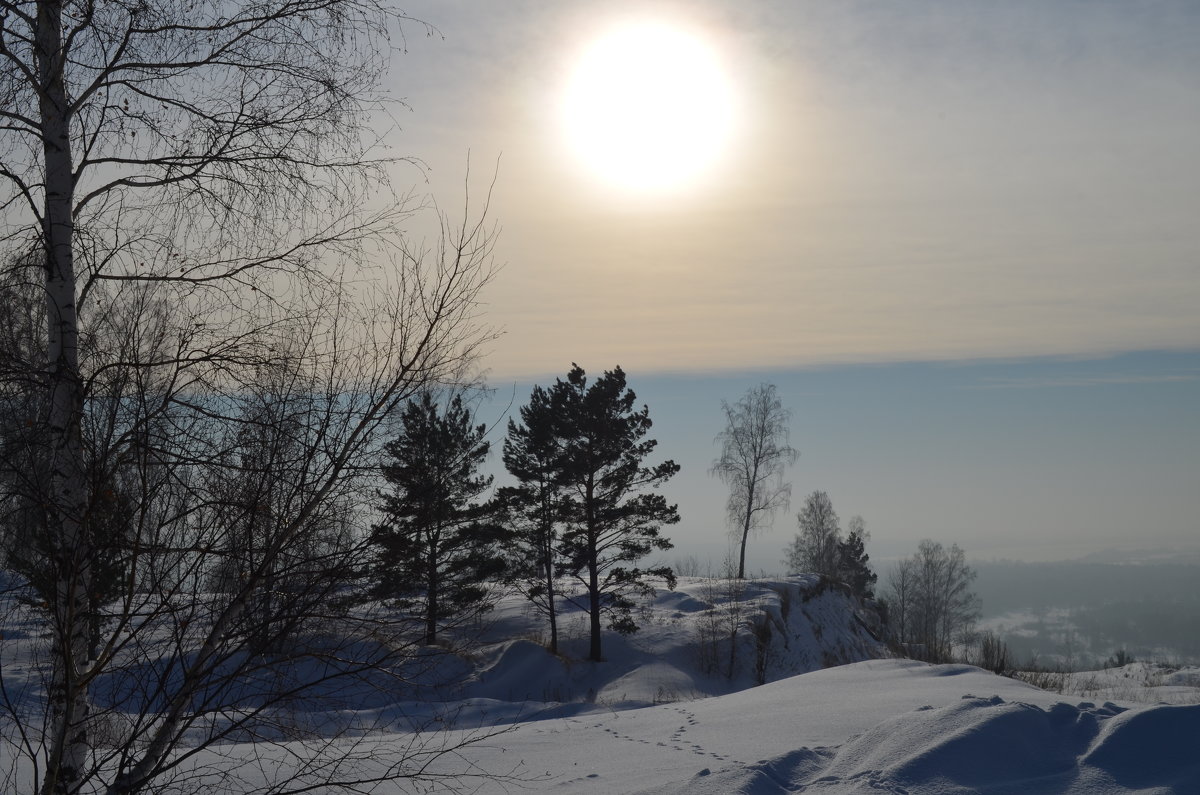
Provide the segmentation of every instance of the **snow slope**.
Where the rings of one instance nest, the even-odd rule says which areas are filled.
[[[675,592],[661,591],[642,611],[643,632],[627,639],[605,636],[605,663],[582,663],[585,635],[566,613],[565,658],[553,657],[533,641],[507,641],[490,648],[462,692],[471,708],[461,714],[479,722],[520,719],[515,728],[465,751],[469,769],[512,774],[513,780],[483,780],[467,788],[476,792],[641,793],[648,795],[772,795],[779,793],[1064,793],[1127,795],[1134,792],[1200,794],[1200,690],[1189,686],[1188,671],[1175,675],[1171,684],[1191,692],[1191,706],[1154,706],[1089,702],[1051,693],[965,665],[935,666],[903,659],[880,659],[887,651],[866,632],[869,621],[842,592],[823,588],[814,577],[749,582],[741,594],[729,594],[703,580],[684,580]],[[754,641],[743,627],[733,678],[726,677],[727,645],[719,645],[717,672],[702,673],[698,645],[702,622],[736,606],[746,626],[767,615],[774,628],[765,685],[753,687]],[[517,602],[500,604],[491,632],[499,638],[536,628]]]
[[[886,650],[870,636],[870,617],[841,592],[804,577],[750,583],[736,593],[696,579],[648,600],[638,617],[644,630],[631,638],[605,637],[606,662],[595,664],[580,659],[585,640],[577,612],[564,615],[563,656],[553,656],[532,640],[540,626],[520,602],[508,598],[498,606],[490,626],[472,630],[491,643],[469,657],[446,658],[447,668],[467,673],[442,701],[370,701],[310,723],[310,740],[299,742],[224,745],[200,752],[191,759],[201,776],[237,766],[238,792],[265,790],[319,746],[327,753],[343,744],[352,756],[346,769],[366,777],[407,754],[462,792],[677,795],[773,795],[777,793],[1044,794],[1200,793],[1200,670],[1178,671],[1165,683],[1177,704],[1094,703],[1046,692],[972,667],[880,658]],[[374,727],[366,737],[334,736],[314,727],[344,723],[349,713]],[[705,653],[714,626],[738,626],[731,669],[727,634]],[[369,790],[381,795],[428,790],[400,778]],[[415,735],[397,715],[448,728],[440,733]],[[476,741],[439,757],[437,751],[470,736]],[[1135,681],[1138,671],[1109,673],[1114,680]],[[773,627],[756,642],[752,625]]]
[[[1126,708],[1112,704],[1063,703],[1058,696],[967,666],[933,666],[906,660],[877,660],[813,672],[732,694],[698,701],[527,722],[499,740],[500,746],[476,750],[471,757],[486,768],[519,758],[530,790],[560,793],[644,793],[648,795],[811,792],[830,793],[1081,793],[1115,795],[1135,792],[1200,793],[1200,705]],[[497,783],[480,791],[506,791]]]
[[[606,663],[570,661],[570,654],[583,655],[583,632],[567,633],[568,660],[554,658],[530,641],[498,645],[466,689],[484,709],[521,700],[524,723],[466,753],[474,768],[514,772],[519,782],[490,781],[478,785],[478,792],[641,793],[648,795],[765,795],[777,793],[1077,793],[1120,795],[1135,792],[1200,794],[1200,690],[1188,687],[1187,671],[1171,680],[1192,692],[1191,706],[1153,706],[1088,702],[1051,693],[965,665],[933,666],[909,660],[880,659],[887,651],[869,636],[869,619],[843,592],[823,588],[814,577],[749,582],[741,594],[727,594],[704,580],[684,580],[675,592],[660,592],[643,610],[643,632],[628,639],[605,637]],[[733,679],[720,661],[714,674],[698,671],[701,624],[739,601],[746,626],[765,615],[773,626],[765,685],[754,687],[752,632],[742,630]],[[497,608],[497,630],[511,634],[520,610],[511,601]]]
[[[838,664],[887,656],[887,647],[873,636],[869,625],[878,618],[858,605],[841,586],[828,584],[812,574],[792,577],[735,582],[683,577],[674,590],[661,589],[643,602],[637,618],[643,630],[626,638],[609,632],[603,638],[605,662],[582,662],[588,650],[585,614],[567,603],[563,604],[561,657],[552,656],[536,642],[510,640],[538,635],[539,619],[530,616],[525,602],[510,597],[500,601],[479,638],[498,641],[480,651],[479,671],[464,685],[460,696],[512,702],[589,702],[630,707],[724,694],[774,680]],[[770,627],[763,641],[755,641],[754,625]]]
[[[1200,704],[1200,668],[1179,666],[1158,662],[1134,662],[1120,667],[1091,671],[1065,672],[1033,672],[1020,674],[1028,681],[1059,693],[1070,694],[1089,700],[1109,700],[1121,702],[1149,704]]]

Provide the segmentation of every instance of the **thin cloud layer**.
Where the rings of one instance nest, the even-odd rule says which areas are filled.
[[[414,111],[394,145],[431,163],[431,190],[458,194],[465,151],[470,147],[476,162],[504,153],[494,210],[505,228],[498,251],[507,266],[490,295],[489,317],[508,331],[489,362],[495,374],[536,374],[569,360],[618,361],[638,369],[681,370],[792,366],[819,363],[1085,354],[1194,347],[1200,340],[1200,188],[1200,55],[1191,44],[1200,36],[1200,14],[1193,5],[921,3],[898,9],[855,3],[797,5],[715,2],[692,4],[573,4],[570,9],[546,10],[545,5],[441,3],[411,9],[441,26],[446,39],[411,42],[396,77]],[[701,31],[727,64],[739,102],[739,140],[707,180],[680,196],[617,194],[587,181],[568,155],[553,113],[564,74],[591,29],[646,13]]]

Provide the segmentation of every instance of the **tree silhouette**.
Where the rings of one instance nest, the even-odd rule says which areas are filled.
[[[869,535],[865,528],[865,523],[861,516],[854,516],[848,521],[846,539],[838,541],[837,552],[837,578],[848,585],[854,594],[861,598],[874,598],[874,586],[879,576],[870,568],[868,555],[865,550],[865,542]]]
[[[784,409],[773,384],[762,384],[749,390],[734,406],[722,400],[722,407],[726,420],[726,427],[717,437],[722,450],[709,471],[729,486],[730,492],[727,504],[727,517],[740,541],[737,577],[744,578],[747,541],[753,529],[768,525],[777,510],[786,509],[790,499],[791,485],[782,481],[785,468],[795,463],[799,453],[788,444],[788,422],[791,413]]]
[[[489,453],[485,425],[471,426],[472,414],[456,394],[442,413],[429,392],[408,403],[402,417],[403,431],[385,447],[390,460],[381,468],[384,479],[393,487],[392,493],[383,495],[385,521],[373,527],[372,542],[379,547],[375,593],[418,609],[424,622],[424,644],[434,645],[441,627],[487,610],[487,581],[497,576],[504,566],[498,549],[499,531],[491,520],[492,506],[478,500],[491,483],[493,477],[478,474]]]
[[[558,570],[561,566],[558,544],[559,528],[565,517],[563,473],[560,464],[562,448],[556,432],[556,419],[549,391],[535,385],[528,404],[520,408],[521,424],[509,419],[503,450],[503,460],[507,471],[518,480],[519,486],[500,488],[497,501],[503,506],[514,533],[516,551],[510,557],[510,578],[539,612],[546,616],[550,632],[549,651],[556,654],[558,650]]]
[[[789,572],[811,572],[836,578],[838,567],[838,546],[841,539],[839,521],[828,494],[822,491],[815,491],[806,498],[804,506],[797,516],[800,530],[785,553]]]
[[[680,466],[669,460],[652,467],[642,465],[658,443],[645,437],[652,425],[647,407],[635,409],[636,394],[626,387],[625,372],[618,366],[589,384],[583,369],[574,364],[565,381],[560,379],[548,390],[550,410],[547,414],[558,448],[555,460],[556,479],[565,489],[563,504],[564,528],[560,539],[561,571],[579,581],[585,590],[590,632],[589,660],[602,661],[602,616],[609,616],[609,628],[624,634],[638,631],[632,615],[632,593],[652,593],[649,576],[663,577],[672,588],[676,579],[668,566],[644,570],[625,566],[656,550],[669,550],[673,544],[659,533],[662,526],[679,522],[678,511],[660,494],[650,492],[678,472]]]
[[[158,788],[185,773],[189,755],[172,753],[184,741],[209,749],[227,737],[224,719],[235,713],[244,728],[266,719],[283,694],[278,689],[252,707],[231,701],[239,666],[252,666],[249,620],[300,538],[334,509],[351,524],[346,497],[370,475],[358,462],[378,455],[382,427],[408,398],[432,385],[460,382],[489,332],[478,325],[479,293],[490,277],[491,232],[471,210],[459,226],[440,214],[442,237],[434,248],[413,248],[397,231],[412,209],[402,201],[385,204],[387,163],[374,158],[365,126],[383,98],[378,91],[398,13],[381,0],[91,2],[87,0],[0,0],[0,206],[3,210],[0,259],[10,280],[37,284],[43,313],[35,341],[0,369],[3,394],[41,405],[28,437],[37,448],[27,458],[45,463],[17,477],[39,507],[47,541],[44,568],[55,580],[41,617],[51,643],[45,714],[35,719],[9,708],[36,781],[20,788],[49,795],[95,790],[128,793]],[[283,368],[287,401],[305,406],[288,477],[272,483],[272,500],[288,504],[289,512],[257,515],[254,534],[270,533],[236,587],[216,595],[202,592],[230,549],[227,518],[241,489],[226,489],[247,460],[230,445],[251,419],[239,409],[266,366]],[[101,569],[96,507],[111,473],[120,473],[137,539],[120,595],[105,607],[118,613],[96,645],[92,615]],[[127,735],[118,749],[99,754],[92,733],[106,707],[90,691],[99,683],[119,678],[146,697],[123,721]],[[351,775],[327,760],[303,765],[295,789]],[[349,661],[353,670],[395,663],[395,654]],[[341,626],[382,638],[390,629],[358,620]],[[332,585],[312,577],[305,586],[314,598]],[[295,599],[267,600],[290,610]]]
[[[922,657],[932,662],[945,662],[953,659],[953,644],[962,642],[973,626],[979,611],[979,600],[970,587],[976,576],[975,570],[966,563],[965,553],[956,543],[948,547],[925,538],[911,557],[901,561],[893,572],[888,593],[889,612],[895,623],[902,643],[918,643]]]

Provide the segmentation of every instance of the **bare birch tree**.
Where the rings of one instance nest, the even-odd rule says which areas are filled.
[[[918,645],[915,653],[932,662],[946,662],[952,659],[955,643],[962,643],[972,628],[979,611],[979,600],[970,587],[976,576],[976,571],[966,563],[965,552],[954,543],[948,549],[943,544],[926,539],[921,541],[917,551],[909,558],[902,561],[893,569],[888,594],[889,614],[901,642]]]
[[[838,573],[838,556],[841,533],[839,519],[826,492],[814,491],[806,498],[804,506],[797,516],[800,531],[785,551],[785,558],[789,573],[810,572],[829,577],[836,577]]]
[[[48,599],[36,607],[50,633],[44,717],[35,718],[5,694],[12,738],[35,772],[18,789],[54,793],[147,791],[185,775],[196,748],[261,733],[286,693],[304,692],[297,683],[265,689],[249,701],[232,683],[267,680],[290,655],[345,662],[328,677],[360,676],[399,662],[389,642],[334,648],[282,644],[311,607],[333,605],[321,588],[282,598],[282,583],[311,581],[312,566],[333,549],[341,565],[356,563],[351,497],[375,461],[381,430],[404,401],[428,385],[460,381],[488,333],[477,321],[479,292],[489,278],[492,236],[480,213],[465,212],[460,226],[439,213],[441,234],[431,247],[409,244],[396,230],[413,208],[389,196],[386,161],[375,158],[363,133],[401,16],[377,0],[184,1],[6,0],[0,3],[0,235],[9,283],[37,285],[43,310],[41,338],[11,348],[2,373],[7,406],[33,408],[22,433],[5,441],[30,467],[9,469],[6,511],[17,497],[27,500],[44,543]],[[118,477],[128,500],[120,594],[98,605],[97,523]],[[253,525],[254,550],[215,596],[203,586],[227,560],[234,528]],[[299,787],[363,776],[326,759],[298,765]],[[294,555],[319,526],[347,531],[337,543]],[[250,410],[270,370],[268,404],[286,415],[282,423]],[[408,775],[419,769],[400,759],[379,776]],[[261,500],[229,486],[239,471]],[[349,627],[355,638],[380,637],[377,626]],[[133,683],[134,694],[114,695],[113,682]],[[99,738],[103,717],[117,737]],[[257,448],[245,441],[262,430]]]
[[[790,502],[791,485],[783,480],[784,470],[795,463],[799,452],[790,446],[788,424],[791,414],[782,405],[774,385],[765,383],[751,389],[733,406],[722,400],[722,407],[726,420],[726,428],[715,438],[721,445],[721,451],[709,470],[730,487],[726,511],[733,534],[740,539],[737,578],[744,578],[746,545],[752,530],[768,526],[777,510],[786,510]]]
[[[911,622],[911,610],[913,603],[913,592],[916,586],[914,564],[912,558],[905,558],[894,564],[890,572],[885,596],[887,607],[888,622],[898,641],[903,645],[912,642]]]

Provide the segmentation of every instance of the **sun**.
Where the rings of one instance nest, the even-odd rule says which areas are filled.
[[[620,27],[595,40],[582,54],[570,76],[563,98],[563,120],[567,139],[574,153],[587,168],[608,185],[640,192],[662,192],[685,188],[706,172],[728,146],[733,126],[733,101],[728,77],[715,51],[700,38],[676,27],[658,23],[644,23]]]

